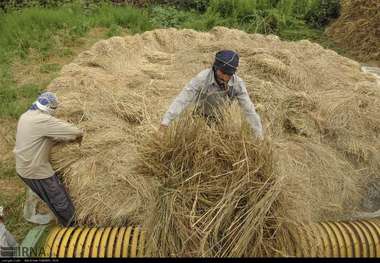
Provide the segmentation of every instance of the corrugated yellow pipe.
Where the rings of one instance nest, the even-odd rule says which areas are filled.
[[[68,257],[66,258],[75,257],[81,258],[96,257],[143,257],[144,253],[145,237],[143,232],[140,227],[117,227],[95,228],[90,228],[72,227],[66,228],[55,227],[51,231],[46,241],[44,249],[45,253],[45,257]]]
[[[322,222],[306,226],[299,227],[291,231],[293,237],[294,243],[289,245],[288,255],[298,257],[369,257],[380,257],[380,219],[372,219],[370,220],[363,220],[344,222]]]
[[[294,242],[289,245],[288,255],[299,257],[380,257],[380,219],[372,219],[347,222],[322,222],[306,226],[299,226],[291,232]],[[45,244],[45,256],[52,257],[144,257],[145,234],[140,227],[129,227],[85,228],[77,227],[61,228],[57,227],[53,229],[49,235]]]

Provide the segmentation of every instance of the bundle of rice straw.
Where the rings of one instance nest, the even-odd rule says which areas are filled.
[[[337,43],[342,47],[348,49],[356,57],[362,61],[373,60],[380,60],[380,1],[376,0],[342,0],[341,3],[342,8],[341,15],[332,25],[327,28],[326,33]]]
[[[380,89],[374,76],[360,71],[360,64],[308,41],[290,42],[281,41],[277,37],[252,34],[216,26],[211,32],[202,33],[191,30],[164,29],[151,31],[138,35],[113,38],[99,42],[61,70],[60,76],[51,83],[49,89],[57,92],[63,104],[58,115],[75,123],[86,131],[82,146],[66,145],[57,147],[53,159],[56,168],[63,172],[66,184],[76,206],[77,218],[84,224],[103,226],[143,224],[148,236],[147,249],[150,255],[163,256],[261,256],[286,255],[292,236],[288,233],[291,226],[324,220],[349,219],[360,206],[367,184],[376,180],[380,170],[380,102]],[[242,57],[238,73],[244,80],[264,124],[265,138],[263,142],[255,141],[237,104],[225,109],[224,121],[217,125],[206,124],[204,120],[192,117],[191,108],[172,124],[167,132],[161,135],[157,131],[162,116],[173,99],[187,82],[201,70],[210,66],[215,53],[221,49],[236,49]]]
[[[157,202],[144,226],[152,232],[149,240],[153,240],[148,247],[154,256],[156,252],[161,256],[212,256],[245,255],[255,247],[255,254],[267,254],[270,249],[267,245],[271,244],[277,228],[276,216],[278,218],[278,198],[283,182],[283,178],[277,178],[272,169],[272,149],[269,143],[259,144],[253,141],[248,129],[235,124],[236,114],[225,114],[226,118],[221,125],[214,127],[209,127],[202,118],[193,119],[189,114],[171,128],[164,140],[154,137],[140,148],[141,174],[148,174],[155,178],[159,178],[161,183],[159,187]]]

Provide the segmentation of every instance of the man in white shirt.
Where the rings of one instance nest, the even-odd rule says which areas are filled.
[[[38,199],[33,196],[33,192],[40,198],[45,202],[63,226],[68,226],[73,223],[74,215],[74,207],[69,196],[50,163],[50,152],[53,145],[58,142],[76,141],[81,142],[83,134],[81,130],[66,122],[58,119],[52,116],[58,105],[58,101],[56,95],[50,92],[45,92],[39,96],[37,100],[28,111],[21,115],[18,122],[16,138],[16,143],[14,151],[16,162],[16,170],[21,179],[27,184],[32,191],[28,192],[27,198],[24,209],[24,216],[26,220],[34,223],[45,224],[51,221],[49,215],[36,215],[36,203]]]
[[[235,51],[229,50],[221,50],[216,54],[214,63],[212,68],[206,69],[202,71],[189,82],[183,89],[180,94],[176,97],[163,117],[160,129],[162,130],[169,126],[170,122],[174,120],[191,103],[195,103],[195,112],[208,119],[217,119],[218,108],[226,102],[230,102],[237,99],[241,108],[244,112],[246,117],[257,138],[263,139],[263,131],[260,116],[255,112],[255,107],[250,98],[243,80],[235,74],[239,64],[239,56]]]

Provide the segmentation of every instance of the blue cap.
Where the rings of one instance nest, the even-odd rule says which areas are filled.
[[[218,52],[217,51],[215,58],[214,64],[213,66],[216,70],[220,70],[224,73],[228,75],[233,75],[236,71],[239,64],[239,57],[238,53],[232,50],[222,50]]]

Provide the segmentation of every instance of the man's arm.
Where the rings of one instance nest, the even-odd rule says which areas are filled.
[[[72,141],[82,137],[83,136],[83,132],[79,129],[73,125],[67,122],[61,120],[51,116],[47,120],[45,128],[44,135],[51,138],[56,141]]]
[[[237,93],[237,98],[241,108],[242,108],[250,125],[255,132],[257,137],[263,138],[263,132],[261,120],[260,116],[256,113],[255,107],[250,98],[243,80],[239,80],[239,87],[240,89],[238,95]]]
[[[206,70],[201,72],[188,83],[174,100],[169,107],[168,111],[164,115],[160,126],[168,126],[170,123],[172,121],[192,102],[198,93],[205,82],[207,74]]]

